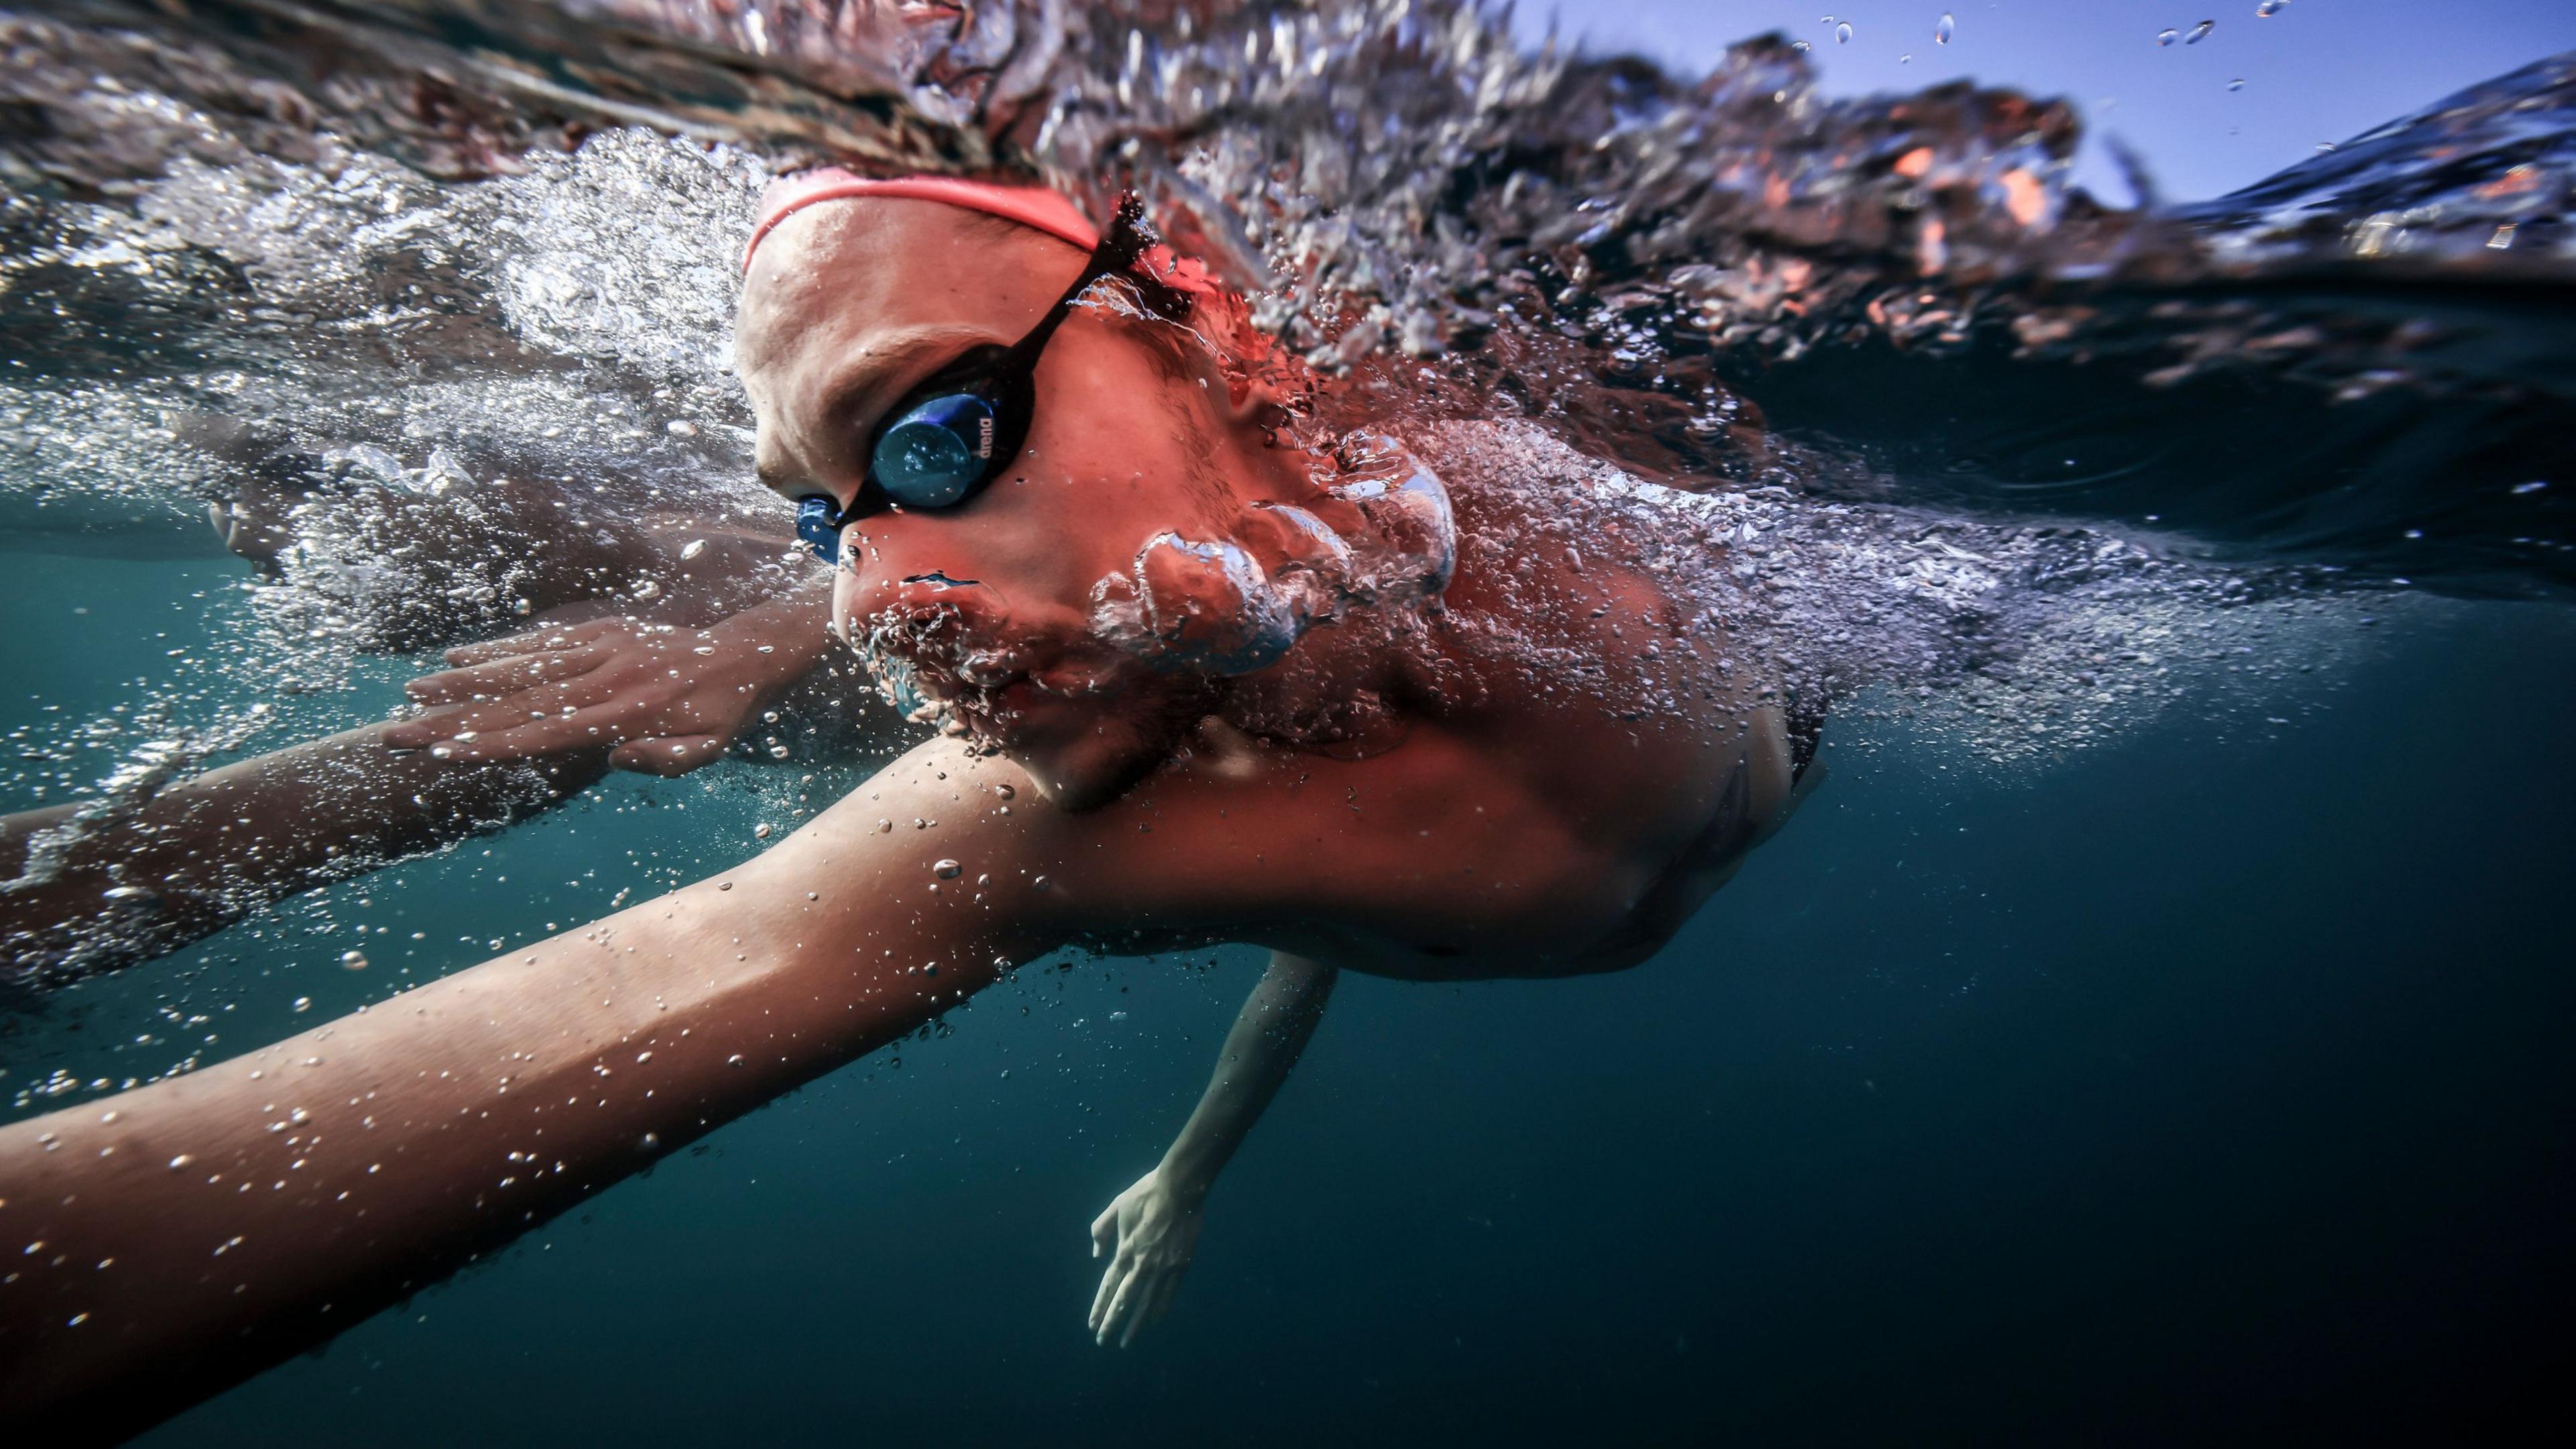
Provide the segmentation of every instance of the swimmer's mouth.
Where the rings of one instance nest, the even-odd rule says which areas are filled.
[[[997,745],[1015,733],[1013,722],[1047,698],[1083,696],[1097,691],[1096,673],[1066,659],[1061,650],[1033,640],[1008,645],[974,641],[953,619],[925,619],[917,615],[884,617],[866,634],[860,651],[898,711],[919,722],[951,721],[973,736]]]
[[[934,568],[902,577],[893,597],[871,615],[851,617],[845,636],[866,662],[888,702],[905,718],[1004,749],[1033,730],[1046,734],[1070,727],[1060,712],[1069,708],[1094,708],[1122,693],[1142,666],[1126,654],[1080,634],[1015,623],[990,587]]]
[[[1008,663],[990,657],[922,668],[922,661],[914,661],[922,692],[946,707],[994,720],[1044,699],[1073,700],[1099,695],[1107,685],[1098,670],[1060,659]]]
[[[921,720],[951,719],[975,739],[1001,747],[1020,735],[1033,712],[1095,700],[1116,690],[1115,667],[1108,669],[1048,647],[942,649],[935,641],[889,640],[873,658],[881,681],[895,684],[888,694],[904,713]]]

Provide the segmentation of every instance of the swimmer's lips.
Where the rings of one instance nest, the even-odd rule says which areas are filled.
[[[1107,652],[1088,639],[1015,624],[999,598],[978,580],[957,578],[935,571],[906,576],[880,597],[866,634],[873,650],[908,667],[913,690],[965,721],[976,735],[998,744],[1066,730],[1062,713],[1120,693],[1126,676],[1142,670],[1132,658]]]
[[[1115,692],[1111,678],[1125,663],[1112,660],[1106,674],[1098,664],[1073,657],[1071,651],[1032,644],[1009,648],[979,648],[963,651],[962,659],[945,650],[904,647],[908,641],[890,641],[885,652],[909,665],[915,690],[967,721],[977,734],[1004,743],[1031,732],[1042,718]]]
[[[992,734],[1003,737],[1019,733],[1038,716],[1078,706],[1109,692],[1095,669],[1059,661],[1045,668],[1012,672],[993,682],[981,683],[951,699],[941,691],[941,701]]]

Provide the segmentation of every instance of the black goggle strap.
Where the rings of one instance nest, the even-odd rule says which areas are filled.
[[[837,562],[840,530],[845,519],[837,501],[830,497],[820,494],[803,496],[797,501],[796,536],[817,557],[827,563]]]
[[[1111,219],[1084,269],[1030,332],[1007,349],[995,372],[1000,375],[1033,372],[1040,353],[1083,295],[1102,278],[1129,270],[1161,240],[1145,217],[1142,201],[1134,192],[1122,194]],[[1148,302],[1168,306],[1168,298],[1149,295]],[[1169,291],[1157,284],[1151,290],[1157,294]]]
[[[1085,268],[1033,328],[980,371],[984,385],[967,389],[983,395],[996,409],[996,438],[984,482],[1005,469],[1018,452],[1031,420],[1034,403],[1033,375],[1052,336],[1088,291],[1103,278],[1127,273],[1149,312],[1160,316],[1186,316],[1186,296],[1136,266],[1161,241],[1134,192],[1123,193]]]

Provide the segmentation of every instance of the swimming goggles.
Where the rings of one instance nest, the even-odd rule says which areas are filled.
[[[1049,340],[1083,295],[1102,278],[1130,270],[1159,241],[1136,195],[1125,194],[1082,273],[1025,336],[1007,347],[988,343],[972,349],[907,394],[873,436],[867,475],[848,510],[827,495],[807,495],[798,499],[797,536],[827,563],[837,559],[841,529],[850,521],[889,506],[934,511],[956,507],[975,496],[1010,467],[1025,441],[1034,406],[1034,371]],[[1134,277],[1149,312],[1180,317],[1187,302],[1180,292],[1143,273]]]

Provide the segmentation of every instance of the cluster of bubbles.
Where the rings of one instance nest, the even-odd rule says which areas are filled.
[[[630,129],[597,135],[580,154],[541,149],[475,184],[447,185],[312,121],[312,113],[234,75],[230,93],[267,95],[265,112],[195,105],[143,82],[180,64],[167,44],[11,17],[7,25],[31,64],[8,75],[14,100],[41,97],[53,122],[11,158],[0,294],[18,348],[0,382],[0,521],[14,545],[154,556],[218,541],[259,566],[242,584],[201,593],[209,636],[95,719],[50,712],[14,731],[18,800],[73,809],[34,837],[0,883],[20,905],[48,897],[64,861],[131,835],[165,786],[234,755],[296,742],[316,731],[297,697],[346,688],[369,654],[405,653],[524,626],[567,599],[602,598],[645,615],[697,623],[806,578],[811,561],[788,561],[786,520],[750,476],[748,419],[727,356],[735,251],[764,170],[745,154]],[[9,943],[5,985],[66,978],[151,953],[274,893],[248,860],[238,882],[219,870],[185,901],[143,885]],[[813,718],[847,680],[819,679],[744,740],[742,752],[783,759],[814,742]],[[532,770],[484,803],[494,825],[560,797]],[[710,537],[735,557],[714,586],[703,555]],[[350,857],[324,878],[379,863]]]
[[[1720,670],[1799,724],[1831,715],[1843,746],[1867,750],[1897,733],[1939,735],[1963,769],[2000,781],[2023,779],[2179,711],[2272,728],[2289,722],[2280,712],[2312,706],[2362,651],[2373,616],[2294,570],[2215,569],[2163,555],[2138,542],[2077,524],[1989,521],[1919,508],[1821,498],[1780,482],[1688,492],[1646,480],[1578,450],[1531,421],[1443,423],[1427,432],[1430,455],[1452,480],[1543,499],[1542,523],[1506,538],[1462,539],[1462,554],[1492,564],[1548,547],[1654,574],[1697,614],[1683,634],[1727,651]],[[1634,680],[1596,680],[1593,687],[1618,708],[1686,717],[1702,706],[1653,672]],[[1553,677],[1580,676],[1579,661],[1548,661]]]

